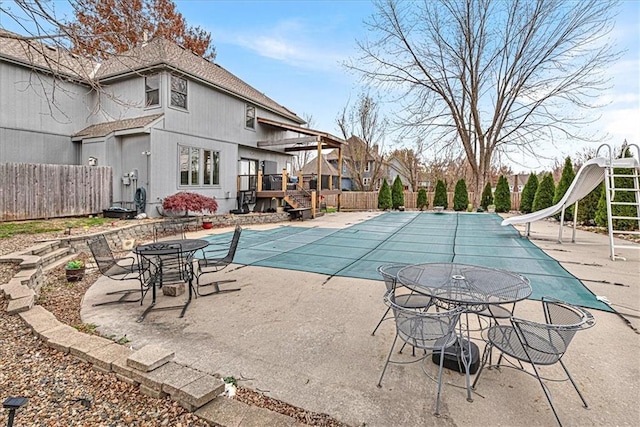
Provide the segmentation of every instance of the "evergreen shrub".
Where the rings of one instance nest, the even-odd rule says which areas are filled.
[[[508,182],[504,175],[501,175],[497,183],[494,197],[495,201],[495,212],[509,212],[511,209],[511,195]]]
[[[465,180],[461,179],[457,181],[455,186],[454,193],[453,207],[455,211],[462,211],[466,210],[469,204],[469,200],[468,193]]]

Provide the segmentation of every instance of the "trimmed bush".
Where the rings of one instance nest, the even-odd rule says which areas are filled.
[[[495,212],[509,212],[511,209],[511,195],[508,182],[504,175],[501,175],[498,180],[496,187],[495,194]]]
[[[570,157],[566,157],[560,181],[555,189],[553,201],[554,205],[558,203],[563,197],[573,181],[575,177],[575,172]],[[569,206],[565,211],[565,220],[569,221],[573,221],[573,206]],[[556,219],[560,219],[561,213],[557,213],[555,216]]]
[[[543,178],[539,185],[535,195],[532,207],[533,211],[538,211],[544,209],[553,205],[553,199],[555,191],[555,186],[552,175],[551,173],[546,173]]]
[[[417,207],[422,211],[426,209],[428,209],[428,199],[427,192],[425,188],[421,187],[418,192],[417,199]]]
[[[180,214],[184,213],[185,216],[188,216],[190,212],[204,214],[208,213],[212,214],[216,212],[218,208],[218,204],[215,198],[205,196],[197,193],[187,192],[179,192],[165,198],[162,203],[162,207],[165,212],[175,214]]]
[[[493,205],[494,201],[494,199],[492,193],[491,182],[489,181],[488,180],[483,190],[481,197],[481,201],[480,205],[485,212],[486,210],[489,205]]]
[[[438,206],[442,206],[444,209],[448,209],[447,191],[446,186],[444,181],[438,180],[436,184],[433,205],[434,207]]]
[[[469,200],[468,193],[465,180],[461,179],[456,182],[454,193],[453,207],[455,211],[463,211],[467,209],[469,204]]]
[[[404,206],[404,188],[403,184],[399,175],[398,174],[394,180],[393,185],[391,191],[392,201],[392,205],[393,209],[397,209],[401,206]]]
[[[384,210],[391,209],[392,205],[392,197],[391,190],[385,177],[379,191],[378,198],[378,208]]]
[[[531,173],[523,190],[521,196],[521,201],[519,209],[521,213],[525,214],[533,212],[533,201],[539,184],[537,175],[535,173]]]

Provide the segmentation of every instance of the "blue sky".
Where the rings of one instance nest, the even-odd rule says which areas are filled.
[[[338,115],[350,99],[355,99],[359,93],[357,76],[352,75],[339,64],[357,53],[355,40],[367,36],[363,22],[375,9],[369,0],[238,0],[174,0],[189,25],[198,25],[211,32],[217,55],[216,62],[270,97],[301,116],[312,115],[314,128],[341,136],[335,122]],[[628,0],[622,2],[621,10],[611,37],[615,48],[627,51],[608,71],[613,79],[613,87],[602,95],[601,101],[610,103],[602,112],[602,117],[594,127],[610,135],[610,143],[620,145],[624,139],[640,145],[640,1]],[[544,149],[547,156],[560,158],[582,151],[583,147],[596,147],[600,144],[585,145],[565,144],[561,147]],[[539,158],[535,159],[522,157],[519,161],[527,164],[527,168],[513,166],[515,172],[521,170],[540,170],[551,166],[553,161]],[[12,25],[0,16],[0,24],[12,30]],[[58,0],[56,4],[59,12],[64,10],[64,0]],[[391,147],[391,141],[387,141],[386,147]]]

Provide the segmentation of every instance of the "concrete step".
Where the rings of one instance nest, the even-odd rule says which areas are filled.
[[[57,241],[48,241],[39,243],[36,245],[29,248],[29,253],[38,256],[42,256],[59,248],[61,243]]]
[[[76,254],[74,253],[70,253],[67,255],[57,259],[56,261],[49,264],[45,266],[43,266],[43,273],[47,273],[60,266],[65,264],[69,261],[77,258]]]
[[[65,248],[60,248],[47,253],[42,255],[42,262],[41,264],[43,268],[50,265],[57,264],[59,260],[68,256],[71,252],[71,248],[67,247],[63,247]]]

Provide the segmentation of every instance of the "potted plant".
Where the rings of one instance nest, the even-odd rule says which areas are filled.
[[[66,278],[68,282],[73,282],[82,280],[84,276],[85,272],[85,263],[81,260],[69,260],[65,266],[65,270]]]

